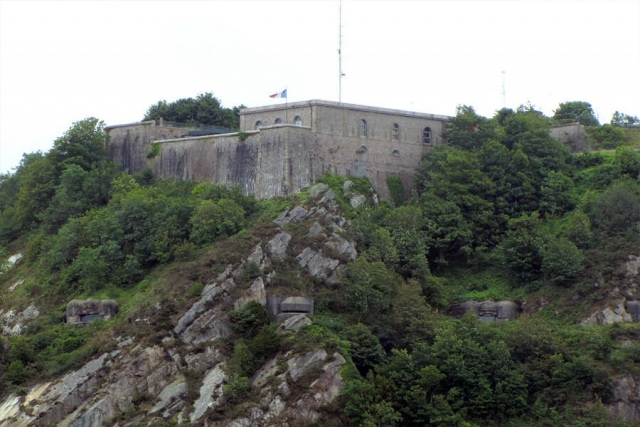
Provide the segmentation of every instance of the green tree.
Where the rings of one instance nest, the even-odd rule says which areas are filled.
[[[640,120],[637,116],[633,116],[616,111],[615,111],[610,122],[612,126],[636,126],[640,124]]]
[[[543,181],[540,190],[541,194],[540,207],[540,213],[551,216],[560,216],[572,209],[575,205],[573,194],[574,184],[572,180],[561,172],[550,171]]]
[[[234,331],[244,338],[254,338],[262,329],[262,327],[267,325],[269,321],[267,311],[262,305],[255,301],[251,301],[242,308],[233,311],[229,313],[229,320]]]
[[[485,246],[494,244],[495,231],[498,225],[495,220],[493,203],[490,201],[495,191],[495,185],[482,170],[477,152],[464,151],[445,146],[440,146],[426,154],[419,168],[419,179],[423,192],[428,193],[444,201],[450,202],[456,205],[463,219],[469,227],[470,232],[464,232],[471,241],[468,245],[460,245],[459,249],[466,247],[467,252],[481,246]],[[451,215],[456,216],[455,211],[452,207],[443,206],[444,210]],[[458,220],[450,217],[449,222]]]
[[[386,227],[389,231],[398,255],[398,262],[396,265],[396,271],[404,277],[423,277],[429,274],[429,269],[426,256],[428,250],[426,233],[424,229],[425,221],[419,208],[414,206],[403,206],[390,212],[384,219]]]
[[[376,336],[372,334],[369,328],[365,324],[358,323],[353,325],[348,326],[344,331],[342,338],[350,342],[349,352],[353,361],[357,368],[363,376],[376,365],[382,362],[385,356],[384,350]]]
[[[56,166],[58,178],[67,166],[73,164],[80,166],[83,170],[88,171],[99,166],[103,163],[109,161],[107,150],[108,134],[104,131],[105,124],[98,119],[91,117],[74,123],[70,129],[61,137],[54,142],[53,148],[49,154]]]
[[[224,235],[229,236],[234,234],[241,230],[244,222],[244,209],[233,200],[224,198],[214,202],[211,200],[201,200],[196,206],[191,219],[192,228],[191,235],[191,240],[198,244],[212,243],[218,236]]]
[[[449,121],[443,133],[444,138],[453,146],[465,150],[474,150],[479,149],[486,140],[495,138],[495,127],[490,120],[477,114],[473,107],[464,105],[456,107],[456,116]]]
[[[363,256],[346,265],[345,276],[341,279],[341,283],[344,287],[344,298],[347,309],[358,320],[369,324],[375,320],[379,320],[380,316],[388,314],[391,307],[391,301],[401,282],[400,278],[395,272],[388,270],[383,262],[368,262]]]
[[[562,285],[567,286],[574,280],[583,269],[584,256],[581,250],[577,248],[575,244],[569,240],[564,238],[553,238],[544,247],[541,252],[542,258],[541,267],[541,271],[546,280],[556,285]]]
[[[568,101],[570,102],[560,103],[559,108],[554,111],[553,121],[556,123],[563,123],[576,121],[585,126],[598,126],[599,123],[593,111],[591,104],[583,101]]]
[[[621,173],[632,179],[637,179],[640,175],[640,153],[628,146],[621,146],[616,149],[615,156],[615,163],[619,168]]]
[[[597,197],[593,203],[589,203],[585,208],[588,215],[594,228],[604,232],[611,236],[619,235],[633,237],[637,238],[639,232],[637,224],[640,222],[640,190],[637,184],[633,183],[622,183],[613,186]]]
[[[569,222],[562,232],[563,236],[571,241],[580,249],[588,249],[593,245],[594,234],[591,226],[591,222],[588,216],[583,212],[579,211],[572,214]]]
[[[509,230],[500,246],[501,252],[504,258],[506,264],[517,276],[521,281],[530,282],[539,278],[541,273],[542,263],[542,250],[546,241],[540,230],[539,214],[535,212],[532,214],[509,220]]]
[[[46,209],[55,193],[55,187],[57,179],[56,166],[50,157],[37,152],[37,153],[25,156],[24,173],[20,180],[20,186],[15,203],[15,209],[13,213],[13,221],[16,231],[25,231],[38,225],[39,224],[38,217]]]
[[[236,107],[230,109],[222,107],[220,101],[214,97],[212,93],[208,92],[199,94],[194,98],[187,98],[179,99],[173,102],[160,101],[150,107],[145,115],[143,120],[159,120],[161,116],[166,120],[175,122],[193,124],[200,124],[231,129],[237,129],[239,126],[239,110],[244,106]]]

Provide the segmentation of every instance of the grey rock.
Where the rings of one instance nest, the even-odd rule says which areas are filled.
[[[627,270],[626,275],[629,276],[637,276],[640,270],[640,256],[629,255],[628,260],[625,264],[626,270]]]
[[[323,349],[317,349],[296,358],[287,360],[288,368],[289,368],[288,373],[294,383],[305,374],[310,368],[322,365],[327,358],[327,352]]]
[[[640,390],[633,377],[629,376],[616,379],[613,392],[613,402],[608,406],[612,414],[621,418],[628,423],[636,423],[640,422],[640,406],[638,403],[640,396]]]
[[[272,358],[264,364],[261,368],[256,371],[250,380],[250,384],[255,387],[259,389],[263,387],[268,383],[270,378],[278,374],[279,367],[278,364],[278,356]]]
[[[216,348],[210,346],[206,347],[204,352],[190,353],[183,357],[188,369],[194,372],[204,372],[210,369],[210,368],[224,360],[224,358]]]
[[[354,260],[357,256],[357,252],[355,248],[355,243],[348,241],[338,234],[333,233],[330,238],[325,245],[337,251],[341,255],[345,255]]]
[[[228,337],[231,332],[231,328],[226,320],[224,311],[219,307],[214,307],[201,315],[179,335],[180,339],[184,342],[193,345],[209,341],[213,339],[220,339]]]
[[[352,208],[357,209],[366,203],[366,197],[363,195],[354,195],[354,196],[350,198],[349,202]]]
[[[300,206],[295,206],[291,211],[286,211],[277,218],[274,222],[282,226],[287,224],[291,222],[295,224],[301,222],[309,216],[310,212],[304,208]]]
[[[304,326],[311,325],[312,321],[309,319],[305,313],[301,313],[293,316],[289,317],[280,325],[279,329],[286,330],[291,330],[296,331],[300,330]]]
[[[329,188],[326,184],[322,183],[318,183],[309,189],[309,194],[310,198],[314,199],[318,198],[321,194],[325,193]]]
[[[318,222],[314,222],[314,223],[310,228],[308,232],[308,236],[315,236],[323,234],[324,229],[323,228]]]
[[[186,379],[182,376],[178,376],[173,382],[164,387],[158,396],[159,401],[157,402],[149,412],[151,414],[161,411],[167,408],[172,402],[181,398],[185,395],[186,391]]]
[[[354,185],[352,181],[348,180],[346,180],[343,185],[343,191],[349,191],[353,186]]]
[[[318,205],[325,205],[331,209],[335,209],[335,208],[332,203],[335,198],[335,193],[331,190],[327,190],[319,201],[318,199]]]
[[[188,326],[192,324],[199,315],[207,310],[207,303],[211,301],[215,298],[225,293],[236,285],[233,279],[228,279],[219,284],[217,283],[209,284],[203,289],[200,300],[192,305],[187,311],[179,320],[177,326],[172,330],[177,334],[181,334]]]
[[[276,395],[272,401],[269,404],[267,413],[264,415],[264,419],[267,423],[271,419],[276,417],[286,408],[286,403],[282,399],[280,395]]]
[[[25,281],[26,280],[22,279],[14,283],[8,290],[9,292],[13,292],[17,287],[23,285]]]
[[[247,258],[238,268],[234,273],[234,277],[239,277],[244,271],[248,263],[252,263],[260,269],[261,273],[266,268],[267,262],[264,252],[260,243],[254,248],[254,250]]]
[[[584,326],[607,325],[615,323],[632,322],[633,320],[630,314],[625,311],[623,304],[619,304],[616,308],[615,311],[607,307],[594,313],[586,319],[583,320],[579,323]]]
[[[200,395],[193,405],[193,410],[189,417],[192,424],[198,420],[205,413],[208,408],[220,406],[223,401],[222,386],[228,379],[222,368],[224,367],[222,363],[207,373],[200,388]]]
[[[263,278],[258,276],[254,281],[250,288],[234,303],[234,309],[238,309],[243,307],[251,301],[256,301],[262,305],[266,305],[266,292]]]
[[[272,239],[267,243],[267,249],[270,254],[275,257],[281,260],[286,257],[286,253],[289,243],[291,240],[291,235],[285,232],[280,232]]]
[[[39,316],[39,310],[33,305],[31,305],[21,312],[12,309],[5,313],[0,310],[0,324],[2,327],[2,332],[6,335],[21,335],[26,325],[25,324],[35,319]]]
[[[298,261],[300,266],[304,268],[305,267],[306,267],[309,262],[312,258],[316,256],[317,252],[309,247],[306,247],[296,258]]]

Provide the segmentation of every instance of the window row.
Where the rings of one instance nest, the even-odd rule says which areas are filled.
[[[294,118],[294,124],[297,126],[302,126],[302,119],[299,115]],[[255,129],[258,130],[264,126],[265,126],[265,122],[264,124],[263,121],[258,120],[255,124]],[[281,124],[283,123],[281,118],[276,118],[274,122],[275,125]]]
[[[358,135],[362,138],[367,138],[367,123],[365,119],[361,119],[359,123],[358,131]],[[431,142],[431,134],[432,132],[430,127],[424,127],[422,134],[422,139],[423,143],[430,144]],[[399,141],[400,137],[400,127],[398,123],[394,123],[392,129],[391,135],[393,141]]]

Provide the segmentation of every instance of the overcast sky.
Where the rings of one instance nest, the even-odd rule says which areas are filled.
[[[252,107],[277,103],[267,96],[288,87],[289,102],[313,99],[338,100],[338,60],[339,0],[257,1],[238,0],[182,1],[58,1],[0,0],[0,174],[14,169],[25,152],[46,151],[75,121],[94,116],[111,125],[140,121],[151,104],[212,92],[226,108],[242,104]],[[578,100],[591,103],[601,123],[609,122],[615,110],[640,117],[640,0],[496,0],[432,0],[393,1],[342,0],[343,102],[454,116],[457,105],[470,105],[486,117],[503,107],[503,84],[507,108],[530,103],[550,116],[561,102]]]

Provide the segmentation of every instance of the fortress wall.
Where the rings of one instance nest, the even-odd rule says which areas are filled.
[[[430,149],[431,145],[412,142],[405,143],[374,140],[349,137],[340,137],[324,135],[318,135],[318,163],[322,165],[322,172],[317,175],[321,176],[326,170],[342,176],[365,176],[370,179],[381,197],[389,199],[390,197],[386,181],[389,176],[398,176],[402,179],[407,197],[415,186],[415,174],[423,153]]]
[[[151,149],[151,142],[162,139],[178,138],[187,133],[191,128],[179,127],[156,126],[155,121],[147,121],[145,122],[105,127],[110,137],[108,147],[109,154],[112,160],[121,165],[122,170],[131,173],[139,172],[147,166],[147,161],[146,156]]]
[[[159,155],[148,162],[158,178],[177,178],[199,182],[205,181],[228,186],[238,183],[246,194],[251,194],[259,198],[283,197],[308,186],[315,180],[314,150],[315,138],[309,128],[292,126],[280,126],[251,133],[245,141],[240,141],[236,134],[187,138],[162,142]]]
[[[550,130],[550,135],[555,139],[559,140],[570,148],[573,153],[580,152],[587,150],[591,150],[592,148],[589,143],[584,127],[580,123],[576,122],[574,123],[570,123],[552,126]]]

